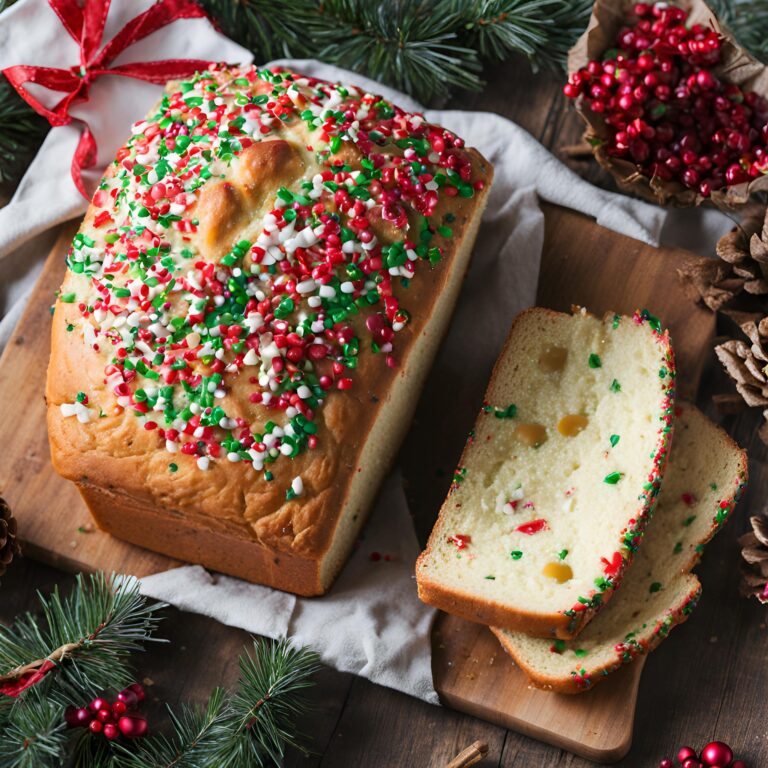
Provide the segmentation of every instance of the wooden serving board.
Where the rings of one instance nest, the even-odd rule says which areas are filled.
[[[51,467],[45,423],[44,381],[49,353],[50,305],[64,273],[63,254],[75,230],[71,225],[64,227],[33,292],[30,302],[0,361],[0,414],[2,457],[0,464],[0,493],[12,504],[25,554],[65,570],[82,571],[106,570],[143,576],[178,566],[179,562],[120,541],[95,529],[75,487],[57,476]],[[441,614],[433,631],[433,674],[436,688],[445,704],[599,762],[618,761],[630,748],[642,660],[620,671],[592,691],[578,696],[555,695],[530,689],[526,679],[503,652],[487,628]],[[538,304],[567,311],[575,303],[598,313],[611,310],[628,313],[647,306],[671,329],[681,374],[681,390],[694,394],[714,332],[714,316],[698,307],[684,294],[675,271],[699,257],[684,251],[652,248],[603,229],[582,215],[546,205],[546,230]],[[400,458],[421,536],[429,530],[446,489],[447,479],[439,467],[431,467],[419,441],[420,423],[440,424],[440,397],[429,391],[440,382],[428,384]],[[438,478],[433,482],[409,483],[409,464],[423,476]],[[446,456],[458,457],[461,445],[445,445]]]

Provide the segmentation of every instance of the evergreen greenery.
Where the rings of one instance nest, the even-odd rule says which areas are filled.
[[[129,658],[151,640],[159,622],[158,611],[165,606],[149,602],[140,595],[136,579],[94,575],[78,578],[71,595],[62,599],[57,589],[49,597],[40,596],[41,614],[24,614],[9,627],[0,627],[0,684],[18,678],[21,670],[35,669],[48,659],[54,662],[53,668],[38,681],[14,697],[0,693],[0,768],[52,768],[60,766],[87,768],[254,768],[280,765],[287,745],[296,745],[297,719],[304,711],[304,692],[311,684],[310,676],[319,668],[316,654],[294,647],[287,641],[254,641],[252,650],[239,657],[239,682],[232,693],[216,688],[204,708],[185,705],[177,712],[170,711],[173,735],[154,735],[134,741],[117,740],[110,743],[104,736],[82,728],[67,729],[63,713],[68,705],[85,706],[98,695],[117,692],[135,679]]]
[[[406,92],[426,104],[444,101],[456,91],[482,88],[482,66],[520,53],[535,67],[563,67],[566,54],[587,25],[592,0],[198,0],[227,35],[253,51],[258,63],[281,57],[314,57],[357,72]],[[6,83],[0,83],[0,190],[10,191],[24,172],[48,128]],[[740,40],[756,57],[768,62],[768,4],[763,0],[711,0],[712,6]],[[16,1],[0,0],[0,12]]]

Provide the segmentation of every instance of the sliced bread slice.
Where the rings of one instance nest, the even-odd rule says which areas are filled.
[[[693,406],[681,406],[675,429],[675,438],[653,521],[644,534],[643,544],[612,603],[592,621],[575,640],[553,642],[503,630],[493,629],[505,649],[536,686],[564,693],[576,693],[587,689],[624,664],[656,647],[675,625],[685,621],[697,602],[700,592],[699,580],[689,571],[698,560],[705,544],[724,523],[734,506],[746,482],[747,470],[746,454],[724,432]]]
[[[542,637],[574,637],[620,582],[651,512],[665,466],[672,425],[675,372],[671,342],[656,318],[643,311],[629,318],[611,314],[602,321],[582,311],[569,315],[536,308],[521,313],[515,320],[486,392],[486,399],[427,546],[416,565],[419,596],[425,602],[466,619]]]

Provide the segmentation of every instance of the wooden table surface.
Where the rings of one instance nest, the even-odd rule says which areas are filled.
[[[709,547],[699,570],[704,591],[700,606],[689,622],[674,631],[660,651],[650,656],[641,680],[633,749],[619,766],[652,768],[685,743],[700,747],[713,738],[727,741],[751,768],[768,767],[768,609],[738,596],[739,535],[747,529],[748,516],[761,510],[766,482],[766,449],[757,436],[758,417],[754,413],[720,418],[708,407],[711,393],[730,391],[727,380],[710,354],[699,404],[723,423],[750,454],[750,489],[723,533]],[[528,768],[583,767],[591,764],[564,752],[449,709],[434,707],[348,674],[323,669],[310,695],[313,712],[301,723],[309,756],[291,750],[285,766],[335,768],[404,766],[442,768],[459,751],[478,738],[489,745],[489,755],[478,765]],[[163,720],[161,704],[204,700],[213,686],[231,684],[236,678],[235,658],[249,638],[245,632],[223,626],[209,619],[168,608],[160,634],[172,642],[148,646],[147,653],[135,660],[141,677],[152,678],[150,718],[155,725]],[[516,121],[555,153],[580,141],[580,123],[561,95],[559,77],[546,73],[532,74],[526,62],[516,59],[487,72],[488,85],[483,93],[457,98],[449,107],[497,112]],[[73,581],[72,576],[22,558],[5,575],[0,592],[0,621],[9,622],[18,612],[35,606],[35,590],[49,591],[56,583],[65,588]],[[577,173],[600,185],[613,187],[594,162],[564,158]],[[420,530],[428,529],[433,510],[415,510]]]

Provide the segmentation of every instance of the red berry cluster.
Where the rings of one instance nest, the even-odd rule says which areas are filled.
[[[753,179],[768,171],[768,101],[753,91],[744,92],[738,85],[721,82],[712,70],[721,60],[721,38],[715,31],[698,24],[686,27],[687,11],[665,3],[634,5],[635,20],[618,31],[615,48],[606,52],[602,61],[593,60],[573,75],[564,87],[564,94],[572,99],[583,95],[592,113],[601,113],[610,133],[604,151],[610,156],[634,162],[643,176],[678,182],[707,198],[716,190]]]
[[[134,682],[118,694],[116,700],[111,703],[103,697],[94,698],[88,706],[79,708],[70,705],[65,711],[65,720],[70,727],[79,727],[88,728],[93,733],[101,733],[110,741],[121,735],[129,739],[142,737],[146,735],[148,728],[146,717],[135,710],[145,696],[144,688],[139,684]]]
[[[715,741],[706,745],[699,756],[691,747],[682,747],[677,754],[677,763],[684,768],[748,768],[742,760],[733,760],[733,753],[730,747],[723,742]],[[675,764],[672,760],[667,758],[661,761],[659,768],[674,768]]]

